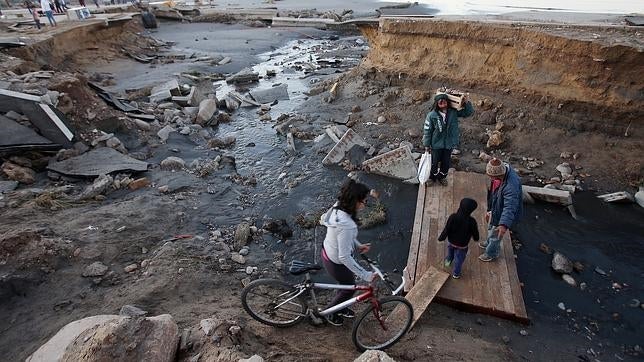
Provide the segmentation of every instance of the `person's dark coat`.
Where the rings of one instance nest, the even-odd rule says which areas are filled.
[[[460,137],[459,130],[459,117],[469,117],[475,112],[471,102],[467,101],[463,109],[457,110],[449,106],[444,121],[436,108],[427,114],[424,124],[423,146],[435,149],[453,149],[458,146]]]
[[[479,240],[479,235],[477,221],[470,215],[478,206],[475,200],[469,198],[465,198],[461,200],[459,208],[456,213],[450,215],[444,228],[438,239],[440,242],[447,238],[450,244],[463,248],[467,247],[470,239],[477,241]]]

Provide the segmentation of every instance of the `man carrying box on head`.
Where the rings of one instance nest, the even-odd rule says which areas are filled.
[[[459,125],[458,117],[470,117],[474,112],[473,106],[464,94],[462,101],[464,108],[460,110],[450,107],[448,95],[444,93],[439,93],[434,98],[434,102],[424,122],[424,129],[423,144],[427,152],[431,152],[432,160],[430,182],[440,182],[442,186],[447,186],[447,182],[446,178],[451,162],[451,151],[459,145]]]

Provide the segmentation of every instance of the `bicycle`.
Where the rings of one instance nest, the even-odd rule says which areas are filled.
[[[306,274],[304,280],[294,285],[278,279],[259,279],[252,282],[244,288],[241,297],[243,307],[250,316],[261,323],[276,327],[287,327],[297,324],[307,317],[315,324],[321,324],[323,318],[359,302],[370,302],[368,307],[355,318],[352,330],[352,341],[360,352],[370,349],[385,349],[396,343],[410,328],[413,316],[413,307],[409,301],[398,295],[404,289],[404,278],[397,288],[387,275],[380,270],[375,262],[362,254],[364,259],[392,291],[390,295],[378,298],[373,285],[351,285],[316,283],[311,280],[310,272],[322,269],[320,265],[296,261],[292,262],[288,272],[294,275]],[[362,293],[344,302],[329,308],[321,310],[318,306],[314,289],[333,289],[361,291]],[[305,297],[308,292],[310,298]]]

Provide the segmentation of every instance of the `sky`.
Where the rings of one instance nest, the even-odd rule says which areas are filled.
[[[615,14],[644,13],[644,0],[415,0],[422,4],[428,5],[439,10],[439,15],[466,15],[489,14],[499,14],[507,12],[531,10],[533,9],[544,10],[567,11],[591,13],[606,13]]]

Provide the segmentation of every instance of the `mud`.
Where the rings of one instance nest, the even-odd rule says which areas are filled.
[[[271,121],[258,120],[257,108],[242,108],[231,114],[231,121],[206,130],[210,137],[236,136],[232,149],[209,149],[204,138],[173,133],[165,144],[158,141],[154,133],[138,131],[78,82],[80,103],[99,115],[90,121],[85,113],[73,112],[76,127],[89,136],[93,127],[116,133],[131,152],[156,165],[146,173],[153,187],[132,191],[120,188],[97,200],[71,204],[53,194],[36,204],[39,191],[22,188],[2,201],[2,319],[8,321],[1,331],[0,354],[4,360],[23,360],[66,323],[90,315],[116,312],[124,304],[138,305],[152,314],[171,313],[181,328],[197,330],[200,319],[214,317],[226,319],[242,327],[242,336],[216,344],[204,338],[179,352],[178,360],[188,360],[202,352],[202,358],[226,361],[257,353],[270,360],[349,360],[358,355],[350,341],[350,328],[316,327],[306,324],[283,330],[260,325],[244,314],[239,301],[243,280],[263,276],[287,277],[283,266],[294,258],[317,261],[324,231],[309,222],[332,204],[340,182],[348,172],[340,167],[321,167],[326,148],[317,148],[307,139],[296,139],[297,155],[287,154],[285,137],[273,129],[281,115],[292,115],[303,132],[322,133],[322,126],[347,117],[352,127],[378,149],[411,141],[416,151],[421,150],[420,138],[411,136],[409,130],[419,128],[435,89],[449,79],[449,85],[470,90],[478,115],[462,122],[462,153],[455,165],[460,170],[481,170],[485,165],[471,151],[485,149],[482,135],[487,127],[485,112],[506,123],[508,142],[493,152],[519,166],[527,155],[547,162],[525,178],[529,181],[545,180],[554,174],[562,149],[582,154],[575,164],[591,175],[581,187],[622,188],[641,179],[641,127],[631,127],[634,137],[623,137],[625,122],[613,115],[609,122],[600,122],[600,106],[575,100],[559,108],[560,98],[527,88],[504,93],[508,80],[494,74],[470,84],[467,75],[450,70],[447,76],[425,73],[432,69],[407,48],[409,38],[397,44],[365,29],[371,48],[366,60],[345,74],[305,74],[301,66],[311,57],[338,59],[347,64],[341,71],[354,67],[367,48],[355,34],[337,34],[308,29],[259,29],[236,25],[206,24],[164,24],[154,36],[177,45],[162,52],[181,54],[228,55],[234,59],[230,65],[216,66],[184,61],[146,65],[124,58],[116,41],[105,52],[88,45],[74,48],[75,54],[53,53],[48,46],[24,55],[28,60],[55,59],[49,66],[76,70],[75,79],[109,72],[110,89],[117,92],[149,86],[191,69],[201,75],[234,72],[249,65],[261,72],[269,68],[278,70],[277,79],[262,79],[259,88],[287,82],[291,99],[271,106]],[[548,360],[638,358],[637,336],[641,334],[641,309],[626,309],[625,301],[640,296],[641,265],[623,254],[637,254],[641,245],[641,209],[620,209],[606,218],[625,222],[611,244],[625,243],[624,249],[608,248],[601,242],[613,223],[587,228],[606,215],[582,212],[585,221],[571,225],[562,210],[537,204],[526,211],[526,222],[518,229],[520,277],[526,286],[524,296],[533,324],[527,327],[485,316],[461,312],[444,306],[432,306],[409,335],[387,352],[398,360]],[[387,222],[360,232],[361,240],[373,242],[373,255],[389,270],[400,270],[405,263],[413,220],[417,187],[362,173],[361,179],[380,190]],[[579,278],[589,282],[586,293],[569,287],[549,273],[549,259],[536,248],[544,240],[588,265]],[[186,171],[161,171],[157,166],[165,157],[178,155],[186,161],[224,159],[219,169],[205,176]],[[243,221],[258,227],[243,266],[229,260],[236,226]],[[294,231],[291,238],[261,230],[263,226],[284,218]],[[110,268],[103,278],[82,278],[84,267],[99,260]],[[41,172],[35,188],[48,188],[69,180],[51,181]],[[338,97],[329,104],[327,88],[339,81]],[[596,278],[592,272],[596,265],[610,271],[609,278]],[[555,308],[560,300],[575,309],[570,315]],[[74,180],[72,194],[88,184],[87,180]],[[403,50],[415,61],[404,68],[393,60],[404,63]],[[595,201],[581,204],[582,210],[601,208]],[[135,262],[140,269],[128,274],[122,268]],[[258,266],[259,271],[248,277],[244,266]],[[215,82],[217,96],[231,88]],[[316,96],[306,95],[313,86],[324,90]],[[628,285],[619,292],[612,288],[613,281]],[[373,204],[369,209],[382,215],[382,207]],[[587,248],[585,253],[575,254],[575,246]],[[107,55],[92,62],[94,52]],[[623,95],[613,99],[628,106]],[[581,86],[579,95],[594,92]],[[227,44],[218,40],[240,36]],[[170,186],[170,192],[159,191],[162,185]],[[454,59],[464,52],[465,46],[453,55]],[[612,269],[605,265],[625,263]],[[595,299],[608,300],[595,306]],[[527,328],[528,337],[518,333]]]

